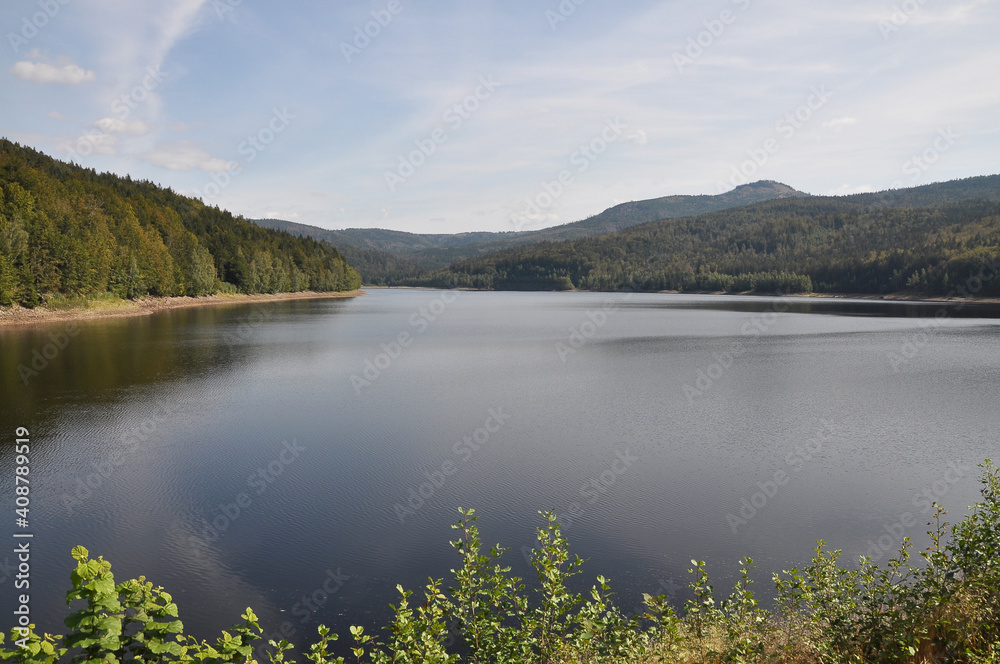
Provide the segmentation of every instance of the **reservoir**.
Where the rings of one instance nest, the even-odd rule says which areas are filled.
[[[251,605],[270,634],[287,624],[299,658],[321,622],[341,635],[338,652],[346,651],[351,623],[375,632],[389,620],[397,582],[419,594],[428,577],[447,578],[460,559],[449,545],[460,507],[477,509],[483,544],[508,546],[505,562],[530,583],[535,578],[525,559],[544,510],[555,510],[573,552],[585,559],[578,590],[589,588],[599,573],[609,578],[619,606],[634,611],[643,592],[670,595],[678,606],[686,599],[691,559],[705,560],[719,598],[729,593],[742,555],[754,558],[758,593],[771,593],[771,573],[806,564],[818,538],[853,562],[861,553],[886,560],[905,536],[926,547],[932,500],[944,504],[954,523],[978,497],[978,463],[997,454],[1000,315],[996,306],[833,299],[651,294],[457,292],[389,289],[354,298],[178,309],[144,317],[2,329],[0,493],[11,520],[3,532],[18,532],[13,522],[16,429],[31,431],[31,617],[41,630],[62,634],[75,544],[111,561],[118,581],[143,575],[172,594],[189,633],[213,640]],[[0,552],[0,608],[7,617],[15,609],[11,546]]]

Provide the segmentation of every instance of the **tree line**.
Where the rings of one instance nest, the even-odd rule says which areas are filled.
[[[564,289],[660,291],[795,292],[885,294],[907,291],[927,295],[969,294],[1000,295],[1000,201],[976,200],[936,204],[925,198],[920,205],[879,205],[877,197],[862,198],[785,198],[698,216],[647,223],[604,236],[518,247],[453,263],[449,268],[409,279],[406,284],[503,290]]]
[[[30,148],[0,138],[0,305],[38,306],[51,296],[88,296],[109,293],[128,300],[144,296],[193,296],[224,292],[260,293],[351,290],[360,286],[360,276],[330,244],[258,227],[226,211],[153,184],[60,162]]]

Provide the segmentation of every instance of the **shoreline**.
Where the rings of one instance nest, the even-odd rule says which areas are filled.
[[[138,300],[98,301],[86,307],[71,307],[64,309],[48,309],[43,306],[30,309],[16,305],[0,308],[0,328],[71,321],[144,316],[167,310],[208,306],[236,305],[258,302],[271,302],[322,299],[344,299],[366,295],[366,289],[389,290],[389,287],[372,286],[352,291],[334,292],[320,292],[308,291],[292,293],[264,294],[220,294],[192,297],[149,297]],[[966,298],[901,294],[874,295],[870,294],[794,293],[780,297],[846,299],[893,302],[907,302],[931,304],[1000,304],[1000,298]],[[667,290],[650,293],[731,296],[752,296],[775,297],[768,293],[730,293],[706,291],[681,292]],[[391,287],[400,290],[441,290],[436,288],[418,287]],[[455,289],[476,292],[506,292],[502,291],[478,291],[474,289]],[[568,292],[605,292],[573,290]]]
[[[234,305],[258,302],[272,302],[296,300],[335,299],[358,297],[367,294],[361,289],[352,291],[334,292],[321,292],[307,291],[292,293],[262,294],[220,294],[192,297],[151,297],[138,300],[124,300],[112,302],[97,302],[92,306],[61,309],[48,309],[43,306],[30,309],[17,305],[0,308],[0,328],[58,322],[143,316],[174,309],[209,306]]]
[[[774,293],[757,292],[688,291],[685,292],[666,290],[655,292],[664,294],[740,296],[779,297],[814,298],[821,299],[843,299],[892,302],[906,302],[930,304],[950,303],[955,304],[1000,304],[1000,298],[994,297],[960,297],[930,296],[914,294],[892,293],[883,295],[875,294],[827,293],[790,293],[778,295]],[[578,291],[582,292],[595,292],[593,291]]]
[[[708,295],[728,297],[777,297],[831,299],[849,299],[876,302],[907,302],[929,304],[1000,304],[1000,297],[948,297],[941,295],[923,295],[907,293],[874,294],[830,293],[793,293],[779,294],[764,292],[687,291],[668,290],[652,291],[602,291],[575,289],[563,291],[545,290],[534,291],[502,290],[463,288],[445,289],[428,286],[362,286],[368,290],[418,290],[429,291],[452,290],[466,292],[488,292],[583,293],[625,293],[648,294],[693,295]]]

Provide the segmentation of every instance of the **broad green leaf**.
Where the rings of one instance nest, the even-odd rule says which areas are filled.
[[[120,639],[116,636],[108,636],[101,639],[97,642],[103,649],[110,651],[117,651],[121,646]]]
[[[161,623],[163,626],[163,630],[168,633],[178,634],[183,632],[183,625],[181,621],[178,620],[167,623]]]
[[[109,632],[111,634],[121,634],[121,620],[115,617],[106,617],[97,624],[97,628],[103,631]]]
[[[113,579],[107,578],[101,578],[93,581],[93,586],[94,590],[102,594],[115,594],[115,585]]]

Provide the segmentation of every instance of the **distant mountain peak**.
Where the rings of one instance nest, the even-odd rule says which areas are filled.
[[[387,265],[392,264],[396,268],[409,261],[411,271],[440,269],[458,260],[531,243],[563,241],[612,233],[640,224],[668,218],[688,217],[766,201],[807,195],[779,182],[762,180],[737,187],[731,191],[716,195],[672,195],[654,199],[621,203],[584,220],[538,230],[502,233],[478,232],[451,234],[416,234],[380,229],[358,229],[328,230],[280,220],[255,220],[258,225],[324,240],[336,246],[361,272],[367,283],[373,283],[387,273]],[[386,255],[365,254],[372,251]]]
[[[799,191],[783,183],[772,180],[759,180],[746,184],[737,186],[728,193],[732,194],[747,193],[751,192],[759,194],[765,192],[775,193],[778,198],[808,196],[809,194]]]

